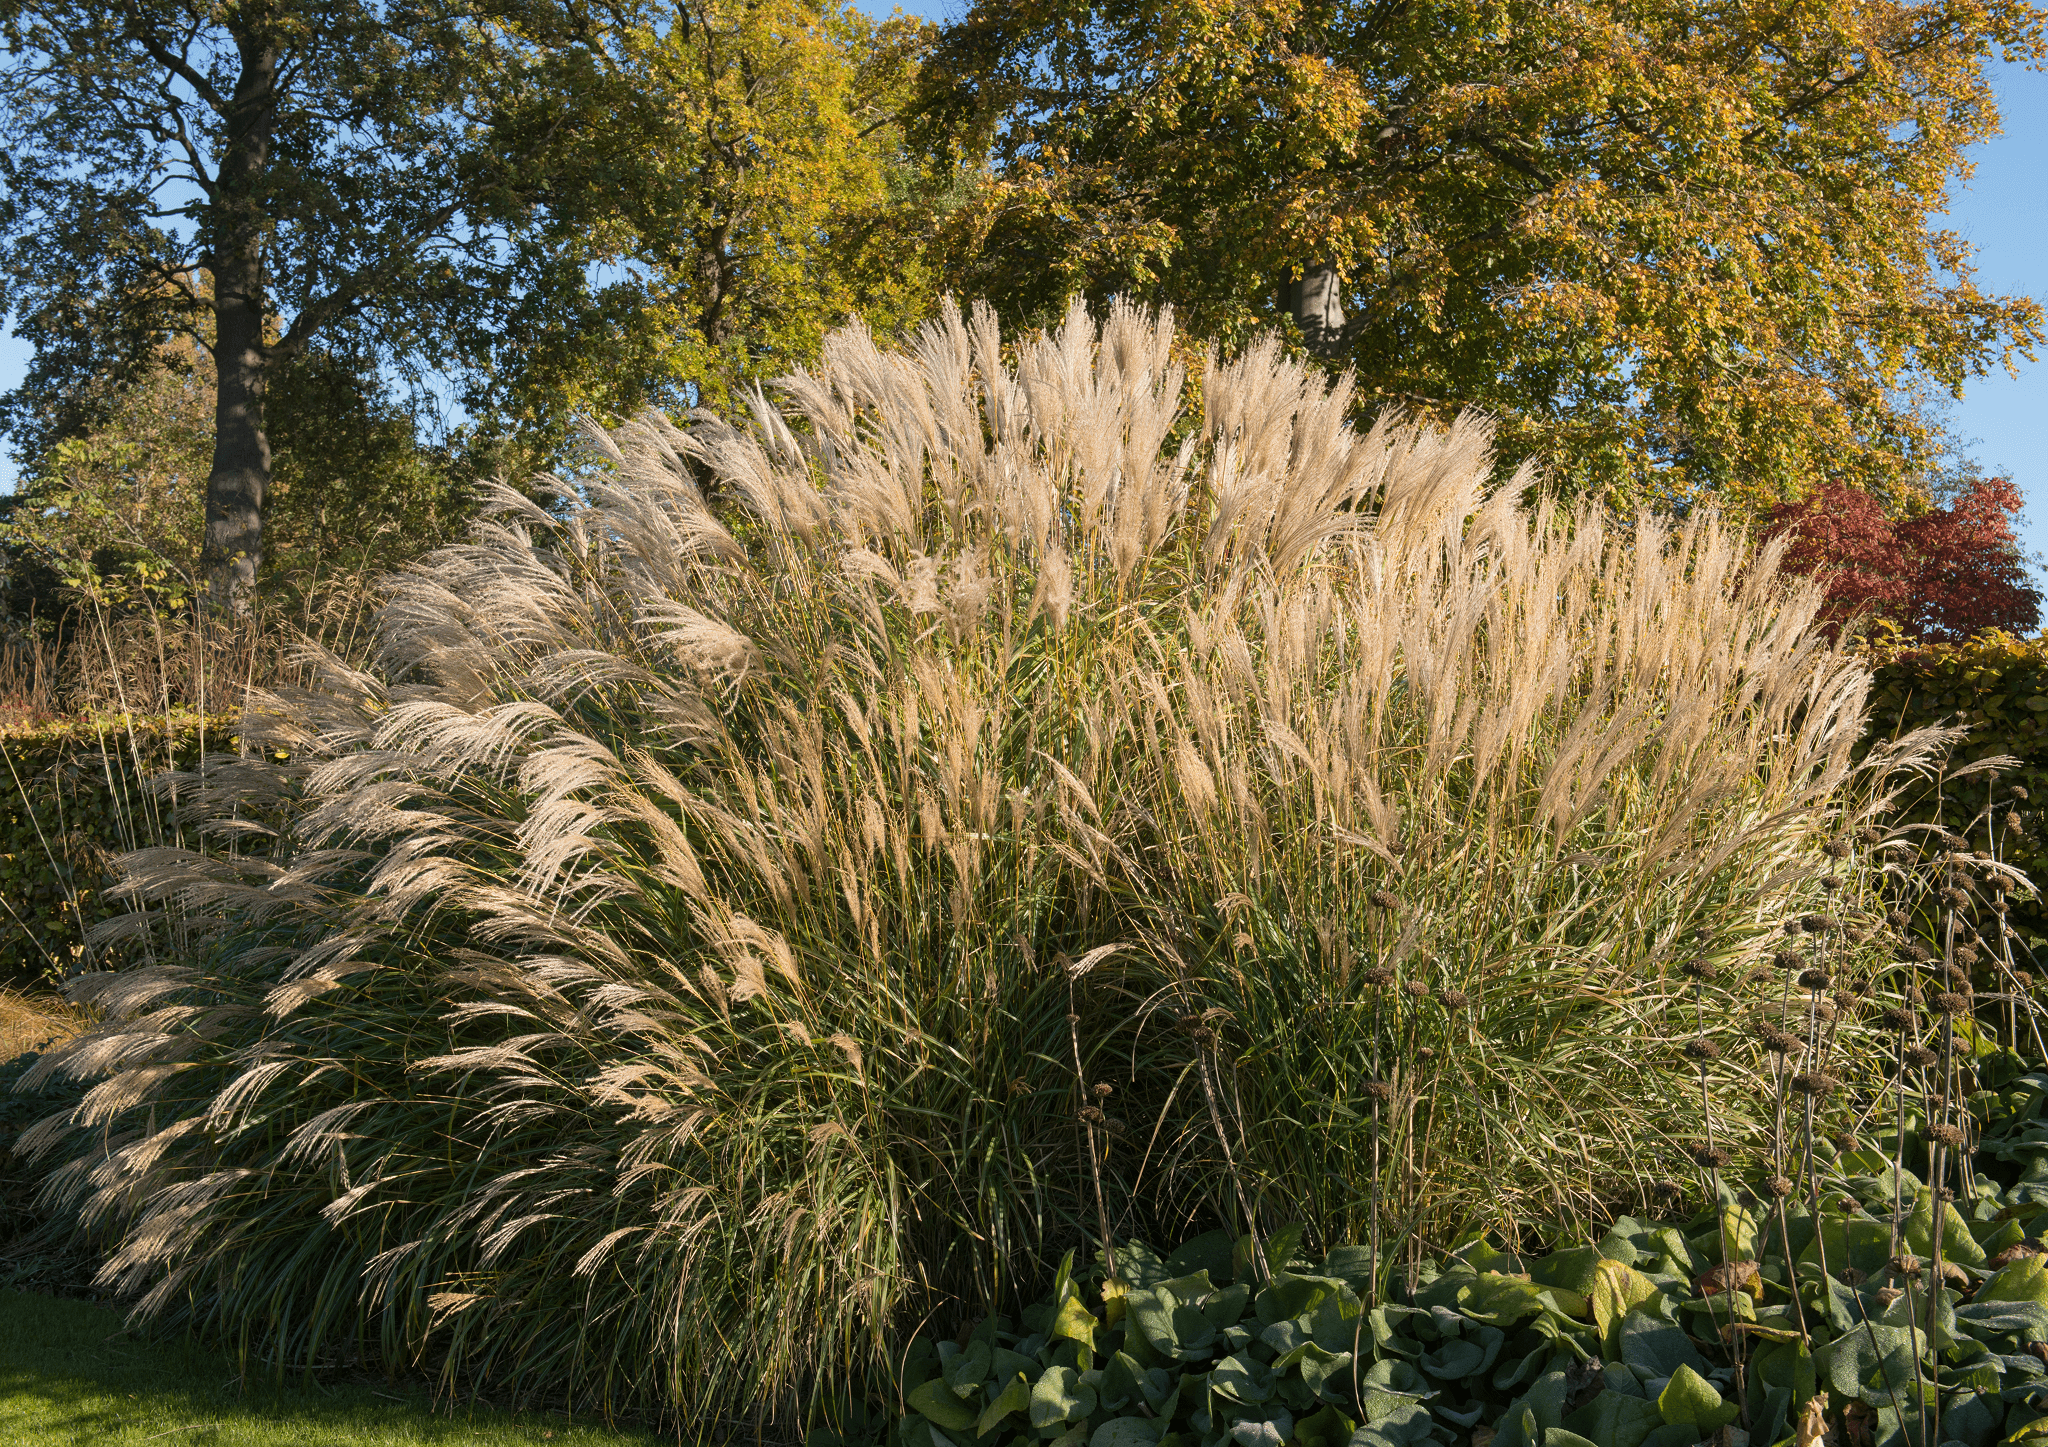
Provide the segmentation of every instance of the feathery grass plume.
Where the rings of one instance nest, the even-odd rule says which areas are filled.
[[[1600,1210],[1588,1183],[1630,1169],[1644,1139],[1687,1139],[1691,1087],[1712,1092],[1716,1149],[1753,1150],[1755,1048],[1730,1012],[1696,1061],[1667,1048],[1672,961],[1699,937],[1740,969],[1821,904],[1822,846],[1874,818],[1892,774],[1920,766],[1944,736],[1919,734],[1852,767],[1868,674],[1814,625],[1821,595],[1703,511],[1677,525],[1521,500],[1534,476],[1493,477],[1488,425],[1348,427],[1349,399],[1267,345],[1206,365],[1193,418],[1169,319],[1120,306],[1005,345],[989,312],[947,309],[899,352],[850,327],[739,423],[645,418],[594,440],[611,470],[542,503],[505,488],[471,538],[388,581],[371,667],[316,657],[311,683],[251,705],[248,757],[180,781],[187,812],[233,846],[131,859],[136,918],[176,921],[183,948],[152,972],[85,980],[107,1023],[38,1068],[104,1078],[75,1115],[39,1131],[51,1192],[107,1233],[107,1287],[135,1294],[142,1316],[221,1329],[303,1359],[344,1337],[478,1381],[664,1404],[709,1432],[725,1412],[798,1416],[810,1394],[857,1388],[924,1319],[948,1331],[1033,1289],[1070,1246],[1112,1230],[1173,1239],[1199,1219],[1260,1233],[1283,1208],[1321,1241],[1385,1239],[1389,1259],[1474,1225],[1519,1232]],[[1104,1150],[1077,1084],[1110,1079],[1146,1150]],[[1434,1002],[1384,988],[1429,973]]]

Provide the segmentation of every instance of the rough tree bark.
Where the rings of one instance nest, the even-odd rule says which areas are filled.
[[[262,192],[274,133],[281,47],[257,30],[236,34],[241,66],[229,106],[223,148],[213,181],[215,229],[204,261],[212,274],[217,390],[215,445],[206,490],[206,529],[201,562],[215,606],[239,607],[253,586],[263,557],[263,508],[273,469],[265,421],[265,391],[274,353],[266,335],[265,221]]]

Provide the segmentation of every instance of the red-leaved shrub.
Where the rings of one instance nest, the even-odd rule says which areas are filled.
[[[1908,519],[1891,520],[1875,500],[1854,488],[1830,483],[1799,503],[1782,504],[1771,513],[1766,536],[1791,532],[1785,563],[1789,571],[1827,575],[1830,614],[1838,623],[1865,609],[1892,620],[1909,636],[1928,641],[1960,641],[1991,627],[2024,634],[2039,626],[2042,591],[2029,580],[2030,566],[2012,526],[2024,503],[2017,487],[2007,478],[1979,478],[1966,483],[1952,502]]]

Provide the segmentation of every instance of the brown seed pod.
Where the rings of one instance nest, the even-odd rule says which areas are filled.
[[[1702,957],[1688,960],[1680,966],[1680,973],[1686,978],[1704,983],[1713,981],[1719,977],[1719,968],[1712,962]]]
[[[1904,1291],[1895,1287],[1882,1287],[1875,1293],[1875,1297],[1881,1309],[1889,1307],[1905,1295]]]
[[[1436,1057],[1437,1053],[1433,1048],[1425,1046],[1418,1048],[1415,1052],[1415,1058],[1419,1063],[1426,1064],[1433,1062]]]
[[[1097,1107],[1091,1105],[1082,1107],[1078,1113],[1080,1119],[1089,1125],[1102,1125],[1106,1119],[1104,1113]]]
[[[1967,852],[1968,848],[1967,840],[1961,836],[1951,831],[1943,831],[1938,837],[1941,844],[1951,851]]]
[[[1793,1075],[1789,1083],[1795,1092],[1814,1097],[1824,1097],[1837,1088],[1839,1082],[1823,1070],[1808,1070]]]
[[[1937,1063],[1939,1059],[1938,1053],[1924,1046],[1916,1045],[1906,1048],[1903,1054],[1904,1062],[1910,1067],[1917,1069],[1925,1069]]]
[[[1906,999],[1913,1004],[1918,1005],[1924,1004],[1925,994],[1921,987],[1916,983],[1909,983],[1903,993]]]
[[[1915,963],[1925,963],[1932,958],[1931,952],[1923,945],[1917,942],[1911,942],[1904,946],[1901,952],[1906,959]]]
[[[1917,1026],[1917,1018],[1911,1010],[1897,1006],[1890,1006],[1879,1013],[1878,1022],[1881,1027],[1901,1034],[1913,1031]]]
[[[1362,984],[1372,988],[1381,988],[1393,982],[1395,974],[1392,969],[1383,965],[1375,965],[1362,971],[1360,977]]]
[[[1668,1179],[1660,1179],[1650,1183],[1649,1190],[1655,1196],[1667,1199],[1677,1198],[1684,1194],[1684,1187],[1678,1182]]]
[[[1373,890],[1369,897],[1370,903],[1381,910],[1392,911],[1398,909],[1400,901],[1396,895],[1384,888]]]
[[[1374,1102],[1386,1102],[1393,1098],[1393,1088],[1390,1083],[1382,1080],[1370,1080],[1363,1083],[1360,1088],[1361,1094],[1368,1100]]]
[[[1838,926],[1839,922],[1831,916],[1820,914],[1809,914],[1800,919],[1801,928],[1807,933],[1817,935],[1823,934]]]
[[[1099,1099],[1106,1098],[1113,1093],[1114,1088],[1109,1082],[1097,1082],[1091,1088],[1092,1093]]]
[[[1430,993],[1428,985],[1420,980],[1411,979],[1404,982],[1402,987],[1404,992],[1412,998],[1419,999],[1426,998]]]
[[[1951,910],[1967,909],[1969,902],[1969,894],[1960,887],[1950,886],[1938,891],[1937,900]]]
[[[2012,785],[2008,791],[2010,798],[2024,802],[2030,797],[2028,791],[2023,785]]]
[[[1831,1143],[1838,1151],[1844,1152],[1860,1148],[1860,1139],[1853,1131],[1844,1130],[1835,1132],[1829,1139]],[[1845,1204],[1844,1210],[1853,1209],[1852,1204]],[[1852,1198],[1844,1197],[1844,1203],[1850,1203]]]
[[[1957,946],[1954,953],[1955,964],[1945,968],[1952,979],[1958,974],[1958,966],[1965,970],[1978,963],[1981,957],[1975,945],[1964,943]]]
[[[1807,962],[1807,957],[1799,952],[1791,950],[1780,950],[1773,955],[1772,962],[1780,969],[1789,971],[1802,968]]]
[[[1705,1037],[1699,1037],[1687,1042],[1683,1048],[1684,1055],[1689,1059],[1702,1063],[1718,1059],[1722,1053],[1720,1046],[1714,1041]]]
[[[1834,1020],[1837,1015],[1837,1009],[1832,1001],[1824,998],[1815,997],[1810,1004],[1810,1013],[1816,1019],[1824,1022]]]
[[[1875,826],[1865,825],[1857,831],[1857,838],[1867,846],[1875,846],[1881,844],[1885,838],[1883,832]]]
[[[1837,837],[1827,841],[1822,847],[1822,852],[1830,858],[1839,859],[1848,857],[1852,851],[1852,846],[1846,838]]]
[[[1801,988],[1817,992],[1829,988],[1832,983],[1832,977],[1824,971],[1816,968],[1805,969],[1798,977],[1797,983]]]
[[[1764,1188],[1773,1197],[1780,1200],[1790,1197],[1796,1189],[1795,1183],[1788,1177],[1781,1175],[1775,1175],[1764,1181]]]
[[[1904,911],[1897,909],[1892,909],[1885,915],[1886,923],[1896,930],[1902,931],[1910,926],[1910,918]]]
[[[1958,1127],[1948,1123],[1940,1123],[1929,1127],[1927,1134],[1931,1141],[1948,1149],[1958,1149],[1964,1142],[1964,1134]]]
[[[2023,826],[2023,821],[2020,812],[2015,809],[2005,813],[2002,819],[2003,827],[2008,831],[2017,833]]]
[[[1867,1279],[1865,1273],[1852,1266],[1844,1266],[1836,1274],[1839,1280],[1845,1285],[1852,1287],[1860,1285]]]
[[[2024,970],[2014,970],[2013,975],[2014,981],[2019,989],[2023,991],[2030,990],[2034,982],[2034,978],[2031,972]]]
[[[1802,925],[1797,917],[1784,921],[1782,928],[1785,936],[1798,936],[1802,931]]]
[[[1766,1051],[1781,1055],[1796,1051],[1801,1044],[1798,1036],[1774,1024],[1767,1022],[1759,1027],[1757,1034]]]
[[[1930,1008],[1943,1015],[1953,1016],[1967,1013],[1970,1008],[1970,1001],[1966,995],[1955,991],[1942,991],[1934,994],[1929,1001]]]
[[[1729,1152],[1718,1146],[1702,1143],[1696,1143],[1688,1148],[1688,1154],[1697,1165],[1707,1169],[1718,1169],[1727,1165],[1730,1159]]]
[[[1925,1262],[1917,1256],[1902,1253],[1891,1257],[1887,1265],[1892,1274],[1907,1277],[1917,1277],[1924,1268]]]
[[[1466,1008],[1470,1002],[1470,997],[1466,992],[1453,988],[1444,988],[1437,991],[1437,998],[1446,1009],[1455,1011]]]

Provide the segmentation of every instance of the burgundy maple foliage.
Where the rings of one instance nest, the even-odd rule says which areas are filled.
[[[2012,526],[2024,503],[2018,489],[2008,478],[1979,478],[1966,483],[1953,502],[1905,520],[1892,520],[1869,495],[1838,483],[1825,486],[1800,503],[1779,505],[1770,517],[1766,536],[1790,533],[1784,566],[1790,571],[1827,577],[1828,615],[1838,623],[1866,609],[1895,621],[1908,636],[1927,641],[1961,641],[1989,627],[2027,634],[2039,626],[2042,591],[2029,580],[2030,567]]]

